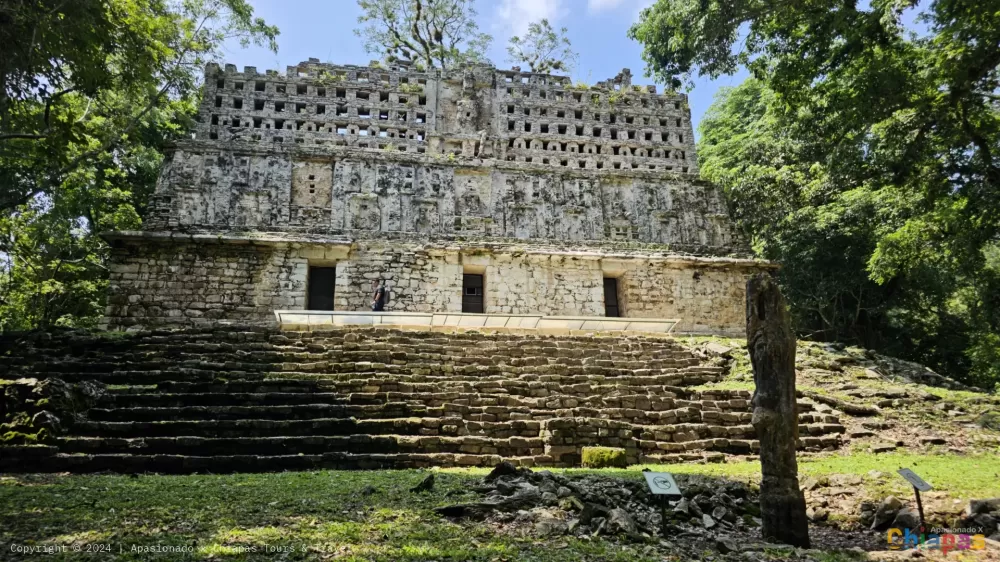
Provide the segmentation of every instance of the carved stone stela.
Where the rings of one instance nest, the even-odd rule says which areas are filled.
[[[785,302],[777,283],[766,274],[757,274],[747,282],[746,317],[746,336],[754,374],[755,390],[752,400],[753,413],[752,422],[760,442],[762,477],[760,492],[762,531],[765,538],[805,548],[809,547],[808,526],[804,496],[799,487],[797,476],[796,448],[798,437],[798,421],[795,382],[795,362],[796,344]]]

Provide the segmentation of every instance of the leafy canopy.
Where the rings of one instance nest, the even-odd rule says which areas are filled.
[[[628,34],[642,43],[649,72],[675,88],[699,75],[715,77],[746,67],[755,79],[722,95],[703,124],[701,153],[702,173],[726,189],[734,214],[760,255],[783,261],[782,278],[803,332],[819,332],[822,337],[855,339],[870,345],[888,346],[983,380],[1000,378],[995,362],[999,329],[996,260],[1000,222],[1000,113],[997,108],[1000,55],[1000,4],[965,0],[938,0],[919,5],[907,0],[875,0],[871,2],[728,0],[659,0],[643,12]],[[900,23],[913,12],[926,31],[917,36]]]
[[[139,228],[145,203],[155,182],[166,143],[187,133],[196,114],[202,68],[227,38],[276,48],[277,30],[256,17],[246,0],[38,0],[30,2],[5,2],[0,10],[0,330],[92,324],[103,310],[107,281],[107,248],[97,232]]]
[[[567,36],[567,28],[563,27],[557,31],[552,27],[546,18],[530,24],[526,33],[523,38],[515,35],[510,38],[507,49],[508,57],[507,61],[516,64],[526,64],[531,72],[543,73],[564,72],[571,72],[577,60],[577,54],[572,50],[570,41]]]
[[[492,41],[492,36],[480,31],[475,21],[476,12],[473,0],[357,0],[363,12],[357,23],[363,26],[355,30],[355,34],[363,40],[366,52],[378,55],[388,62],[400,62],[412,64],[419,68],[431,69],[435,68],[446,69],[467,61],[482,61]]]

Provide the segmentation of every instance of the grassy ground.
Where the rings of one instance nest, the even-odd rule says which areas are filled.
[[[620,547],[609,542],[562,539],[558,546],[494,535],[486,529],[461,526],[435,516],[432,507],[472,498],[466,488],[473,474],[440,473],[433,494],[415,494],[407,491],[424,476],[416,471],[374,471],[370,472],[321,472],[208,476],[86,476],[7,478],[0,487],[0,541],[7,556],[11,545],[65,545],[70,550],[47,558],[57,560],[107,560],[107,553],[85,553],[89,545],[109,545],[116,560],[175,560],[217,558],[229,560],[270,560],[283,557],[288,560],[335,558],[339,560],[499,560],[643,560],[642,545]],[[192,553],[149,552],[154,547],[194,548]]]
[[[496,534],[489,527],[454,524],[433,514],[433,507],[475,498],[468,486],[486,471],[446,470],[437,472],[435,491],[423,495],[408,492],[424,475],[417,471],[327,472],[200,476],[8,476],[0,479],[0,559],[25,559],[10,548],[64,546],[68,550],[45,557],[54,560],[108,560],[107,552],[86,552],[96,545],[109,545],[113,560],[270,560],[274,559],[401,560],[663,560],[648,544],[561,537],[547,541]],[[960,497],[1000,496],[1000,485],[995,474],[1000,457],[990,456],[964,458],[908,455],[860,455],[807,460],[799,466],[803,477],[835,473],[867,475],[870,470],[883,471],[884,477],[865,480],[865,489],[877,494],[893,488],[905,491],[905,483],[891,472],[902,465],[912,467],[937,487]],[[681,473],[699,473],[753,482],[760,476],[758,462],[709,465],[676,465],[655,468]],[[624,470],[604,470],[596,472],[629,478],[641,478],[640,466]],[[152,552],[155,547],[186,548],[192,552]]]

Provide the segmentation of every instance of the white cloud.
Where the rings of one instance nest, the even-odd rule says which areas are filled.
[[[552,24],[559,17],[562,11],[562,0],[503,0],[495,7],[501,36],[520,35],[526,32],[529,24],[542,19],[548,19]]]
[[[627,0],[588,0],[588,12],[598,12],[606,10],[613,10],[623,3]]]
[[[592,14],[607,11],[611,11],[623,6],[634,8],[636,15],[643,9],[653,4],[656,0],[588,0],[588,12]]]

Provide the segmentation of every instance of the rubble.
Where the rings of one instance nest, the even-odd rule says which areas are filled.
[[[978,528],[981,533],[991,540],[1000,542],[1000,498],[972,500],[964,511],[963,516],[958,522],[957,527],[967,529]]]
[[[727,560],[758,560],[760,552],[786,549],[795,560],[811,560],[820,550],[808,550],[767,543],[761,537],[759,499],[756,490],[743,483],[697,475],[674,474],[675,479],[683,495],[661,503],[663,496],[653,496],[643,480],[596,475],[568,475],[515,467],[509,463],[501,463],[472,490],[482,496],[482,501],[443,506],[435,510],[438,514],[462,522],[493,525],[501,533],[551,539],[569,535],[583,539],[595,536],[656,545],[674,555],[681,553],[683,559],[702,558],[707,546]],[[885,536],[867,531],[848,532],[820,525],[816,543],[822,543],[825,550],[862,545],[867,549],[878,549]],[[829,516],[828,509],[810,509],[813,525]],[[893,518],[902,506],[890,502]]]

